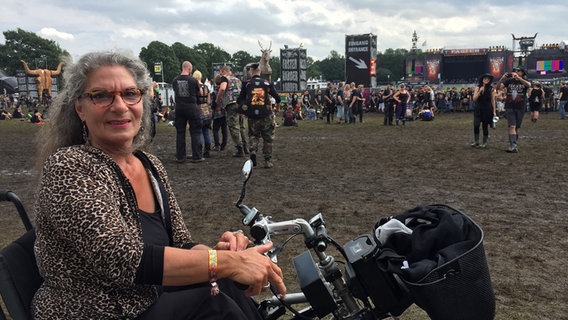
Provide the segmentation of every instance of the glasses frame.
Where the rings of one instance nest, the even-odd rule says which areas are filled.
[[[122,91],[116,91],[98,90],[90,91],[82,94],[77,98],[82,99],[86,97],[89,97],[92,103],[96,106],[101,108],[105,108],[111,106],[115,102],[115,98],[117,94],[121,97],[122,101],[128,106],[134,105],[140,102],[142,98],[146,91],[145,89],[134,87],[136,88],[129,88]],[[101,92],[106,92],[112,94],[112,99],[110,103],[106,105],[97,104],[94,100],[93,96],[97,93]],[[138,101],[134,102],[135,103],[130,103],[124,100],[124,95],[126,91],[132,91],[130,90],[137,91],[140,95]]]

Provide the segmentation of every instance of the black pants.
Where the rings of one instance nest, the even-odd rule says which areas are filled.
[[[384,125],[392,125],[393,121],[394,112],[393,103],[392,101],[387,101],[389,102],[385,102],[384,115]]]
[[[334,106],[329,106],[328,104],[327,109],[327,116],[326,114],[327,122],[328,124],[333,122],[334,120],[336,109]]]
[[[226,148],[228,136],[226,135],[228,134],[227,129],[227,119],[226,117],[222,117],[213,120],[213,131],[214,145],[219,147],[222,149]],[[219,131],[221,131],[221,139],[219,136]]]
[[[219,294],[215,296],[211,296],[210,292],[211,286],[208,284],[203,284],[179,288],[174,291],[166,291],[162,293],[156,302],[151,306],[137,319],[142,320],[167,319],[170,320],[216,320],[220,319],[251,320],[260,320],[261,318],[252,299],[245,296],[243,291],[237,288],[231,280],[223,279],[218,282],[221,290]]]
[[[202,158],[202,121],[200,115],[200,111],[197,105],[186,107],[178,107],[176,108],[174,124],[176,128],[176,158],[181,161],[185,160],[186,156],[186,140],[185,142],[187,124],[189,123],[189,129],[191,140],[192,159],[197,160]]]

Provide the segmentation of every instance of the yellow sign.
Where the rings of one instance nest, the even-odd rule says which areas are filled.
[[[159,64],[155,64],[154,67],[154,72],[156,73],[160,73],[161,71],[161,65]]]

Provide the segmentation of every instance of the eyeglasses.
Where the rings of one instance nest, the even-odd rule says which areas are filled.
[[[135,88],[130,88],[123,91],[114,91],[98,90],[84,93],[79,96],[79,100],[88,96],[97,107],[107,107],[114,103],[115,97],[118,93],[120,95],[124,103],[129,106],[136,104],[141,101],[143,93],[145,93],[145,89]]]

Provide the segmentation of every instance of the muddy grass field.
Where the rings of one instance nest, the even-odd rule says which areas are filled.
[[[497,310],[496,319],[568,319],[568,218],[568,122],[559,120],[557,113],[543,114],[536,124],[531,123],[527,114],[521,132],[518,155],[506,153],[507,143],[506,123],[503,119],[490,134],[489,148],[479,149],[470,147],[472,135],[472,113],[442,114],[432,122],[407,122],[406,126],[382,126],[382,114],[366,114],[365,123],[353,125],[329,125],[322,121],[301,121],[298,128],[276,128],[273,169],[255,168],[248,186],[245,203],[254,206],[277,221],[299,218],[308,219],[320,211],[325,217],[329,235],[341,244],[369,232],[377,220],[423,204],[439,203],[451,205],[467,214],[480,224],[485,233],[484,244],[496,298]],[[175,162],[175,130],[160,123],[153,150],[164,162],[194,239],[211,245],[224,230],[241,228],[240,213],[233,205],[239,194],[241,182],[240,173],[244,158],[233,158],[231,143],[224,152],[213,152],[212,157],[199,164]],[[39,128],[33,124],[13,121],[0,121],[0,188],[13,190],[22,200],[30,213],[37,181],[32,170],[34,163],[33,137]],[[11,203],[0,203],[0,245],[4,246],[24,231]],[[279,264],[284,270],[289,291],[298,290],[292,270],[291,258],[302,251],[303,241],[299,238],[291,240],[279,258]],[[428,319],[426,313],[413,306],[402,315],[402,319]]]

